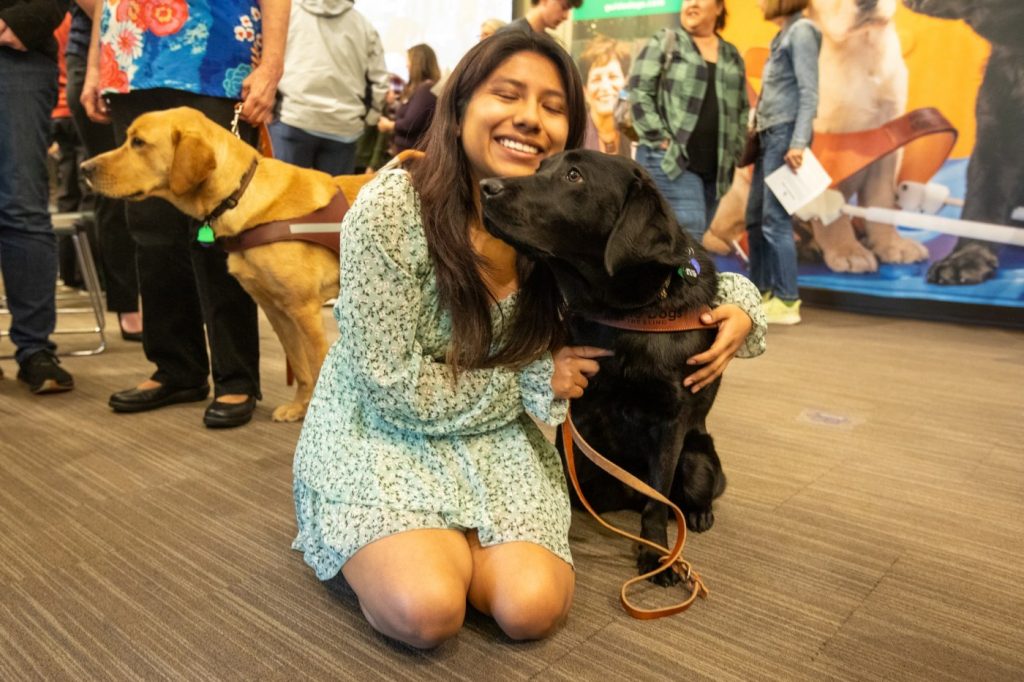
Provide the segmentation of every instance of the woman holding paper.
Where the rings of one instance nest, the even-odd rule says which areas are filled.
[[[796,251],[790,217],[779,201],[765,185],[764,178],[785,164],[795,172],[801,166],[805,149],[809,146],[818,102],[818,56],[821,44],[821,31],[801,13],[809,5],[809,0],[757,0],[765,18],[780,26],[780,31],[771,42],[770,55],[763,72],[761,93],[754,120],[760,148],[755,164],[746,216],[750,250],[751,278],[761,291],[768,323],[794,325],[800,322]]]

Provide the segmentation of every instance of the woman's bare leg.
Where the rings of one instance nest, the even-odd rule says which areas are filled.
[[[341,572],[358,597],[361,608],[370,625],[383,634],[417,648],[433,648],[456,634],[463,624],[473,567],[472,557],[465,533],[455,530],[423,529],[403,532],[383,538],[363,547],[344,564]]]
[[[541,545],[529,542],[509,542],[487,548],[481,547],[476,532],[472,530],[467,536],[472,557],[472,578],[469,588],[469,602],[481,612],[491,615],[508,636],[516,640],[539,639],[552,634],[565,620],[572,602],[575,576],[572,566]]]

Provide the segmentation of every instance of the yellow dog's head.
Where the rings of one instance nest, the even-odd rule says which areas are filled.
[[[208,205],[222,190],[213,179],[219,167],[230,176],[235,174],[234,167],[246,168],[258,153],[195,109],[182,107],[140,115],[128,128],[125,142],[118,148],[98,156],[82,164],[83,174],[95,191],[109,197],[137,200],[153,197],[164,198],[189,215],[202,218]]]

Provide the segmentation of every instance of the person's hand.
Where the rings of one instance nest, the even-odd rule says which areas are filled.
[[[102,96],[99,86],[99,69],[90,65],[87,69],[80,97],[81,102],[89,119],[98,123],[107,124],[111,122],[109,109],[105,100]]]
[[[601,369],[595,358],[605,357],[613,355],[612,351],[604,349],[586,346],[566,346],[553,353],[554,367],[551,383],[555,397],[561,399],[571,399],[581,397],[589,382],[588,378],[593,376]]]
[[[706,351],[687,359],[687,365],[706,365],[689,375],[682,384],[696,393],[722,375],[727,365],[742,346],[753,325],[752,320],[742,308],[731,304],[726,304],[717,307],[701,315],[700,321],[707,326],[718,326],[718,332],[712,346]]]
[[[27,51],[26,47],[10,27],[2,20],[0,20],[0,46],[5,46],[20,51]]]
[[[241,118],[252,125],[256,126],[271,122],[277,86],[281,76],[281,72],[265,64],[260,64],[243,80],[241,93],[242,103]]]
[[[785,163],[794,171],[798,170],[802,164],[803,157],[804,153],[803,149],[790,148],[785,155],[784,158]]]
[[[394,130],[395,124],[391,119],[382,116],[379,120],[377,126],[378,130],[383,133],[389,133]]]
[[[668,139],[663,139],[659,145],[661,150],[663,151],[667,151],[667,150],[670,145],[670,140]]]

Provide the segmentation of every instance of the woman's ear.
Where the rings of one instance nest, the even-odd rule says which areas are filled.
[[[623,208],[610,233],[606,245],[604,257],[606,271],[611,276],[630,266],[646,263],[661,263],[669,265],[676,265],[682,262],[682,256],[685,250],[685,239],[677,222],[671,214],[651,179],[638,170],[628,192]]]

